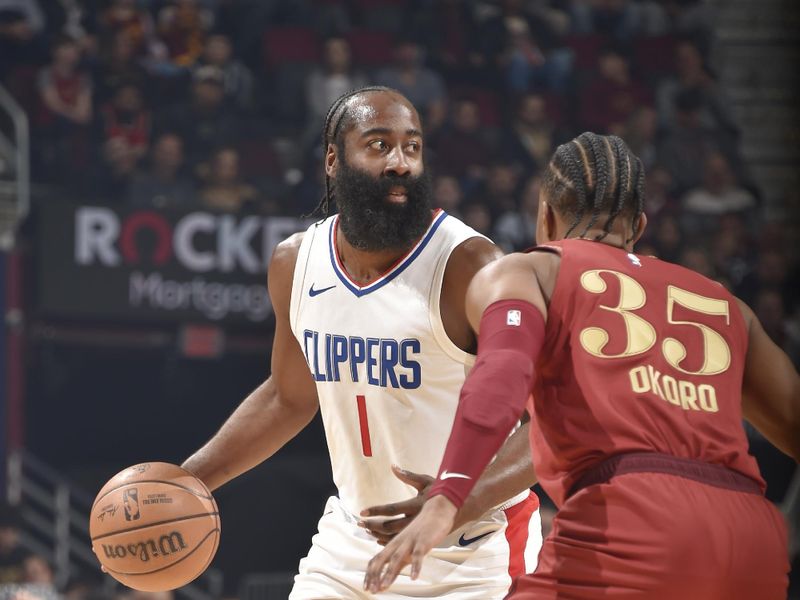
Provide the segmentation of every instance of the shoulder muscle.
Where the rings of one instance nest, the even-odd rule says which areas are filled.
[[[547,306],[539,278],[545,278],[546,271],[552,267],[547,254],[542,253],[524,254],[515,253],[506,256],[484,267],[473,279],[467,291],[466,304],[467,316],[474,329],[477,329],[483,313],[487,307],[497,301],[511,299],[521,300],[531,303],[539,309],[546,319],[547,313]]]
[[[276,313],[288,311],[289,303],[291,294],[292,280],[300,246],[305,233],[301,232],[291,236],[277,245],[271,257],[267,275],[269,292]]]
[[[473,353],[475,344],[475,337],[466,315],[465,300],[468,286],[475,275],[485,266],[501,257],[503,252],[490,241],[482,237],[474,237],[466,240],[457,246],[450,255],[445,270],[440,303],[440,313],[445,330],[452,342],[463,350]]]

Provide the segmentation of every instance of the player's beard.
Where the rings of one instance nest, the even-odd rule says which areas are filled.
[[[382,175],[376,178],[357,168],[352,167],[343,160],[338,165],[337,174],[333,181],[334,194],[340,216],[339,225],[347,241],[358,249],[370,251],[393,249],[407,249],[422,236],[429,226],[432,218],[431,208],[432,190],[430,179],[425,171],[419,176]],[[390,190],[397,187],[405,188],[406,201],[401,204],[392,203],[388,198]]]

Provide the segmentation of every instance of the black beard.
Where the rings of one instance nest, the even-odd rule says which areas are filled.
[[[425,171],[419,176],[381,175],[378,179],[361,170],[352,167],[343,160],[339,164],[334,181],[334,195],[340,216],[339,224],[346,239],[353,247],[366,251],[407,249],[421,237],[430,225],[432,218],[431,208],[432,188],[430,179]],[[406,203],[398,205],[391,203],[387,198],[391,189],[401,185],[406,191]]]

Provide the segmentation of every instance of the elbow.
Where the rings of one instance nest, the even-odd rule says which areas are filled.
[[[800,422],[795,422],[791,430],[791,434],[789,446],[789,454],[796,462],[800,464]]]

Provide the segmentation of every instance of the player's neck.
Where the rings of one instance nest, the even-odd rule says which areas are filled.
[[[411,242],[407,248],[379,250],[364,250],[357,248],[350,243],[339,228],[336,238],[336,251],[343,266],[347,273],[354,282],[361,284],[371,282],[384,274],[406,254],[416,242]]]
[[[580,235],[571,235],[570,239],[581,239],[604,244],[631,252],[634,244],[625,240],[625,236],[621,233],[612,231],[606,234],[602,228],[593,228]],[[601,239],[596,239],[600,236],[605,236]]]

